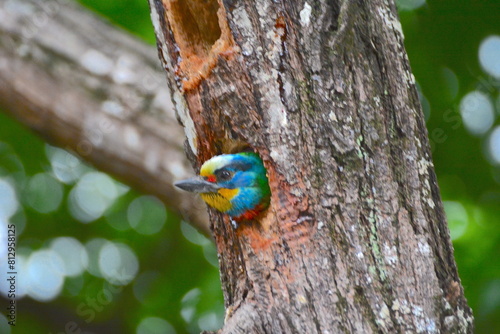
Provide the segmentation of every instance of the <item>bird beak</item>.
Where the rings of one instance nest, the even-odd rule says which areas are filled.
[[[175,182],[173,185],[183,190],[196,193],[212,193],[217,191],[221,187],[216,184],[205,180],[199,177],[192,178]]]

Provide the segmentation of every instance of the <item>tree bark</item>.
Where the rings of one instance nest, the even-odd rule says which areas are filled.
[[[177,123],[164,77],[154,48],[105,22],[73,2],[62,0],[43,1],[29,0],[1,2],[0,10],[0,105],[3,110],[30,128],[52,144],[71,151],[90,163],[138,189],[157,196],[169,207],[180,214],[205,234],[209,235],[208,220],[204,204],[197,198],[174,189],[172,181],[193,174],[183,153],[183,134]]]
[[[263,219],[233,230],[227,217],[210,210],[212,228],[217,247],[227,313],[223,333],[473,333],[473,318],[463,294],[432,162],[425,125],[413,77],[403,44],[403,35],[394,3],[380,0],[355,1],[189,0],[150,0],[152,19],[156,31],[160,56],[166,70],[174,104],[188,138],[187,153],[195,167],[220,152],[218,142],[226,140],[244,140],[262,157],[267,169],[272,193],[271,205]]]

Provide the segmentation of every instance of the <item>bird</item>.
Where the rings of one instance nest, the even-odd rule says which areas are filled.
[[[269,206],[271,194],[266,169],[259,155],[253,152],[239,152],[241,153],[216,155],[204,163],[200,170],[199,176],[192,178],[175,182],[175,186],[183,190],[200,194],[201,198],[211,207],[230,216],[232,225],[236,230],[239,222],[253,220]]]

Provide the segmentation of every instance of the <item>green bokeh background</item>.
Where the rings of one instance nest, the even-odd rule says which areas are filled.
[[[49,302],[39,302],[28,297],[18,300],[18,324],[11,333],[80,333],[130,333],[199,333],[201,329],[215,329],[221,326],[224,313],[214,247],[211,243],[151,198],[125,188],[120,196],[101,218],[89,223],[81,223],[69,212],[69,193],[78,181],[58,184],[64,196],[57,209],[45,214],[36,210],[38,202],[42,208],[44,198],[35,196],[30,181],[35,174],[51,175],[52,168],[49,157],[54,150],[24,128],[0,112],[0,178],[8,179],[14,185],[21,207],[11,220],[19,225],[18,252],[22,255],[48,247],[53,239],[62,236],[74,237],[84,244],[96,237],[128,245],[138,259],[139,269],[135,280],[124,286],[110,286],[105,279],[87,273],[67,279],[59,297]],[[434,162],[454,241],[455,255],[465,293],[476,319],[476,333],[500,333],[500,212],[500,167],[492,165],[485,155],[487,134],[480,136],[470,135],[461,122],[459,104],[464,95],[475,90],[485,93],[493,101],[499,101],[500,82],[483,71],[478,60],[478,48],[483,39],[491,35],[500,35],[500,4],[499,0],[481,1],[443,1],[429,1],[417,9],[400,12],[406,45],[413,71],[421,91],[433,153]],[[155,43],[146,0],[81,0],[83,4],[107,17],[111,21],[150,43]],[[161,215],[166,213],[166,222],[158,233],[142,234],[127,224],[127,213],[138,198]],[[78,310],[82,304],[94,311],[92,321],[88,312],[83,316]],[[500,124],[500,103],[496,102],[496,127]],[[103,300],[102,291],[113,291]],[[83,173],[92,171],[91,167],[83,167]],[[0,334],[4,330],[0,318]],[[143,216],[144,220],[156,218]],[[6,301],[0,297],[1,305]]]

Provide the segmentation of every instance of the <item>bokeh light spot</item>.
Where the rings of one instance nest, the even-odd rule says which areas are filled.
[[[121,243],[107,242],[101,249],[99,253],[99,268],[104,278],[110,283],[118,285],[126,285],[135,278],[139,268],[139,263],[137,257],[131,248],[126,245]]]
[[[0,218],[8,219],[17,211],[18,207],[18,202],[15,191],[12,185],[8,181],[4,179],[0,179]]]
[[[478,91],[473,91],[463,97],[460,103],[460,112],[466,129],[473,135],[482,135],[490,129],[494,121],[494,113],[493,106],[487,95]]]
[[[185,294],[181,302],[182,306],[181,311],[181,315],[184,320],[189,323],[193,318],[195,315],[196,311],[196,307],[200,299],[201,294],[201,290],[198,288],[194,288]]]
[[[443,203],[447,218],[450,231],[451,239],[455,240],[461,237],[466,231],[469,221],[467,212],[464,207],[460,202],[450,201],[444,201]]]
[[[74,238],[68,237],[60,237],[53,240],[50,247],[53,250],[60,256],[64,263],[64,274],[71,277],[79,275],[87,268],[88,264],[88,257],[87,252],[85,248],[79,241]]]
[[[147,317],[142,320],[137,327],[136,333],[139,334],[177,334],[173,326],[165,320],[161,318],[157,317]]]
[[[90,169],[84,165],[80,160],[80,159],[65,150],[50,146],[51,145],[46,145],[46,154],[51,164],[52,171],[56,179],[63,183],[70,184],[74,182],[84,174],[84,173]]]
[[[150,235],[159,232],[165,223],[166,217],[166,211],[164,206],[157,198],[150,196],[141,196],[132,201],[129,206],[127,211],[127,215],[129,223],[139,234]]]
[[[10,288],[10,284],[7,280],[10,275],[6,274],[11,271],[8,267],[8,263],[2,259],[0,262],[0,291],[3,295],[7,296]],[[16,299],[20,299],[26,295],[27,293],[28,280],[26,275],[18,275],[16,281]],[[16,254],[16,264],[15,268],[18,273],[24,273],[26,268],[27,261],[25,256]]]
[[[8,246],[7,248],[8,242],[8,228],[7,228],[10,222],[6,219],[5,218],[0,216],[0,245],[2,246],[0,249],[0,260],[2,261],[0,265],[6,263],[7,261],[3,259],[7,259],[8,254]]]
[[[202,314],[198,320],[198,324],[199,328],[205,330],[214,331],[222,327],[223,323],[223,319],[222,319],[217,315],[218,314],[212,311],[211,311],[206,313]]]
[[[101,238],[94,238],[86,242],[85,247],[87,251],[89,260],[87,269],[89,273],[97,277],[102,277],[102,274],[100,270],[99,261],[99,255],[102,247],[108,243],[108,240]]]
[[[30,256],[26,265],[25,273],[28,278],[28,294],[34,299],[43,302],[49,301],[57,297],[61,291],[64,281],[64,263],[60,256],[53,250],[40,250],[32,253]]]
[[[410,11],[418,8],[424,5],[427,2],[424,0],[397,0],[397,5],[399,10],[408,11]]]
[[[493,35],[484,39],[481,43],[479,50],[479,61],[484,70],[490,75],[496,78],[500,78],[500,36]]]
[[[48,213],[57,210],[63,198],[63,189],[61,184],[48,173],[40,173],[33,176],[30,180],[27,186],[27,191],[26,198],[28,203],[32,208],[41,213]]]
[[[495,279],[486,284],[482,293],[480,303],[481,301],[480,314],[482,316],[486,316],[494,312],[499,309],[500,305],[500,279]]]
[[[106,174],[98,172],[89,172],[82,177],[71,191],[69,198],[69,208],[72,215],[78,220],[82,222],[91,222],[101,217],[104,213],[114,202],[119,195],[119,192],[113,180]]]
[[[200,233],[192,226],[184,221],[182,221],[181,224],[181,230],[184,237],[189,241],[194,244],[203,246],[211,243],[210,240]]]
[[[491,133],[489,137],[488,146],[488,152],[491,157],[493,163],[497,165],[500,165],[500,126],[497,126]]]

